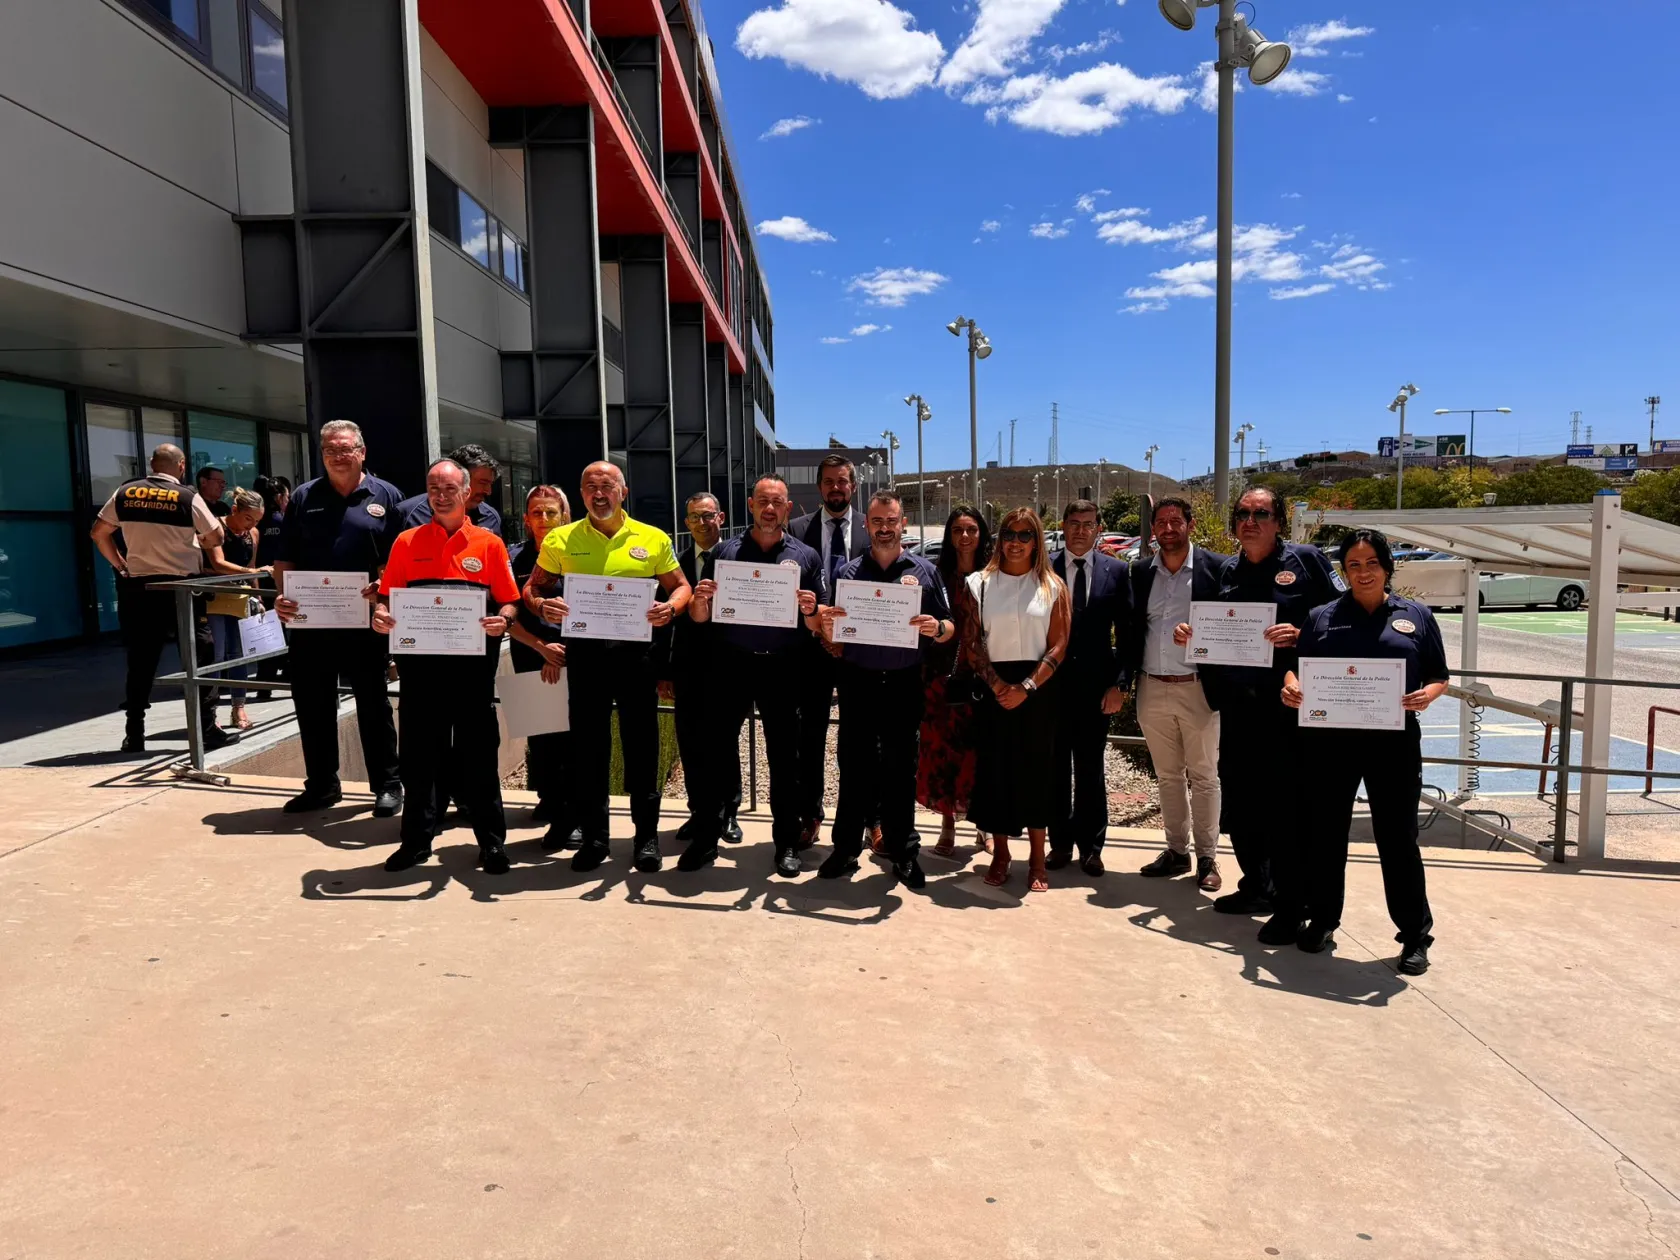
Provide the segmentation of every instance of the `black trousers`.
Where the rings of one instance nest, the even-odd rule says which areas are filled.
[[[1421,794],[1421,735],[1416,716],[1408,714],[1404,731],[1302,731],[1300,749],[1318,781],[1309,801],[1304,867],[1308,915],[1314,923],[1332,929],[1340,924],[1343,911],[1351,819],[1359,783],[1365,781],[1372,829],[1382,873],[1388,911],[1402,946],[1432,943],[1432,915],[1427,901],[1425,869],[1418,844],[1418,813]]]
[[[733,738],[729,733],[726,708],[732,693],[744,683],[736,674],[735,656],[730,657],[731,664],[720,668],[720,656],[711,652],[705,661],[687,662],[672,678],[676,738],[683,767],[689,819],[698,828],[709,824],[709,812],[720,809],[719,832],[736,820],[742,797],[740,760],[738,754],[740,722],[735,722]],[[783,685],[788,689],[786,699],[793,707],[795,722],[781,735],[795,764],[787,773],[791,779],[797,776],[797,699],[794,674],[790,669]],[[714,798],[722,794],[721,806]]]
[[[829,654],[813,641],[803,647],[798,688],[799,722],[797,745],[800,810],[805,820],[821,820],[827,816],[824,802],[827,762],[827,741],[831,706],[840,674],[841,662]]]
[[[403,844],[418,847],[429,845],[439,825],[437,788],[447,774],[450,795],[467,805],[474,834],[481,847],[505,843],[506,829],[500,785],[498,754],[500,739],[494,701],[494,662],[479,659],[404,657],[400,693],[400,765],[405,797],[400,834]]]
[[[117,578],[119,624],[126,653],[125,708],[129,733],[143,735],[145,715],[164,645],[177,638],[176,592],[172,590],[147,590],[148,583],[185,580],[179,576]],[[199,597],[193,600],[193,652],[198,667],[214,665],[215,648],[206,610],[207,598]],[[215,724],[215,691],[207,688],[198,691],[201,720],[206,731]],[[184,662],[186,647],[182,644],[181,653]]]
[[[1049,849],[1066,855],[1076,848],[1081,858],[1099,855],[1105,842],[1109,816],[1105,763],[1110,716],[1102,712],[1101,701],[1110,682],[1070,676],[1056,678],[1055,698],[1057,709],[1054,774],[1057,804],[1049,830]]]
[[[1241,873],[1238,892],[1270,898],[1278,915],[1304,917],[1306,896],[1301,877],[1300,861],[1304,823],[1303,798],[1316,788],[1310,776],[1303,775],[1298,755],[1299,740],[1295,714],[1278,700],[1237,694],[1221,698],[1221,725],[1218,767],[1222,793],[1221,828],[1229,835]]]
[[[703,763],[706,793],[702,810],[709,835],[715,838],[735,815],[740,799],[739,735],[755,702],[762,720],[764,744],[769,765],[769,796],[773,841],[777,851],[796,847],[804,821],[798,756],[800,651],[758,654],[723,646],[714,665],[724,685],[715,689],[710,759]]]
[[[856,857],[861,851],[864,830],[872,813],[877,813],[889,855],[896,861],[908,861],[918,853],[919,839],[914,826],[915,793],[924,692],[919,666],[892,670],[868,670],[842,662],[839,681],[840,727],[838,740],[839,798],[831,837],[834,853]]]
[[[400,783],[396,727],[387,690],[388,639],[372,630],[324,629],[294,631],[289,638],[289,670],[306,770],[305,791],[315,795],[339,792],[338,689],[341,677],[353,690],[360,738],[370,789],[376,794],[394,789]]]
[[[552,828],[563,829],[566,834],[576,825],[577,814],[571,791],[571,731],[530,736],[527,740],[527,766],[529,785],[536,793]]]
[[[659,753],[657,677],[647,644],[573,639],[567,643],[575,804],[584,843],[606,843],[609,836],[609,793],[611,724],[616,702],[624,779],[636,836],[641,837],[657,833],[661,801],[657,779]]]

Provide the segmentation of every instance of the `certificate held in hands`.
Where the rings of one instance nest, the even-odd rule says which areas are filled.
[[[653,626],[646,616],[655,599],[659,583],[655,579],[569,574],[565,577],[564,596],[568,609],[564,622],[564,635],[569,638],[651,642]]]
[[[835,622],[834,641],[843,644],[865,644],[899,648],[917,648],[919,631],[909,621],[921,611],[922,588],[894,582],[879,583],[844,579],[836,582],[835,605],[845,611],[845,617]]]
[[[317,571],[289,570],[283,575],[283,595],[297,604],[298,610],[290,622],[291,629],[366,629],[370,626],[371,606],[361,593],[370,580],[363,571]]]
[[[1265,631],[1275,623],[1276,605],[1270,602],[1222,603],[1211,601],[1196,601],[1191,604],[1190,623],[1193,635],[1186,649],[1186,663],[1193,665],[1220,665],[1270,667],[1273,663],[1273,645],[1265,637]]]
[[[1303,697],[1299,721],[1301,728],[1403,730],[1406,724],[1402,700],[1405,690],[1405,661],[1397,659],[1301,658],[1298,673]]]
[[[487,615],[485,588],[462,589],[431,587],[393,589],[388,597],[388,606],[396,624],[389,638],[392,655],[438,655],[483,656],[487,650],[486,633],[480,621]]]
[[[717,590],[712,602],[712,620],[722,624],[779,628],[795,628],[798,623],[798,598],[800,571],[794,565],[766,564],[721,560],[716,562],[714,573]]]

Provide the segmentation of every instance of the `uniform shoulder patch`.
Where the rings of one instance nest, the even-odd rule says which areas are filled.
[[[1275,578],[1275,583],[1280,586],[1289,586],[1294,584],[1297,580],[1297,575],[1291,570],[1284,569],[1278,572]]]
[[[901,576],[899,580],[902,585],[911,586],[918,586],[920,583],[918,577],[913,573],[906,573]]]
[[[779,567],[786,567],[796,569],[800,567],[798,561],[790,558],[779,560]]]
[[[650,554],[645,547],[639,546],[634,546],[629,549],[629,555],[633,558],[639,560],[646,560]]]
[[[1391,624],[1396,631],[1406,634],[1412,634],[1416,632],[1417,626],[1411,621],[1403,618],[1394,620]]]
[[[482,560],[475,556],[470,556],[462,559],[461,566],[464,571],[471,573],[476,573],[482,570],[483,566]]]
[[[386,514],[387,510],[384,505],[375,502],[371,502],[366,505],[366,510],[369,515],[378,518],[383,518]]]

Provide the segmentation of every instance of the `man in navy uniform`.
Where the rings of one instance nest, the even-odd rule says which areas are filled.
[[[493,456],[481,445],[469,443],[456,447],[446,457],[469,472],[470,486],[467,502],[467,521],[476,527],[501,535],[503,523],[499,510],[488,501],[494,490],[499,473],[499,465]],[[423,493],[404,499],[399,505],[402,528],[412,528],[433,520],[433,510],[427,494]]]
[[[1109,822],[1105,763],[1111,717],[1123,708],[1125,693],[1120,684],[1120,665],[1114,644],[1127,613],[1129,594],[1124,564],[1098,550],[1099,506],[1086,498],[1068,503],[1061,517],[1065,546],[1051,564],[1072,595],[1072,620],[1067,654],[1051,693],[1057,703],[1056,758],[1057,809],[1049,827],[1048,869],[1067,867],[1077,847],[1084,873],[1099,877],[1104,871],[1101,855]]]

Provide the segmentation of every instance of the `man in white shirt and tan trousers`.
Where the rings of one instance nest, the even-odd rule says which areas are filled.
[[[1220,719],[1209,683],[1186,658],[1191,602],[1217,598],[1225,556],[1191,546],[1193,515],[1189,502],[1170,496],[1153,504],[1152,530],[1160,551],[1132,562],[1128,571],[1132,592],[1126,666],[1137,685],[1137,714],[1158,778],[1167,849],[1140,870],[1145,877],[1170,877],[1191,873],[1190,848],[1193,837],[1196,850],[1195,877],[1200,889],[1212,893],[1223,886],[1217,860],[1221,797],[1218,762]]]

